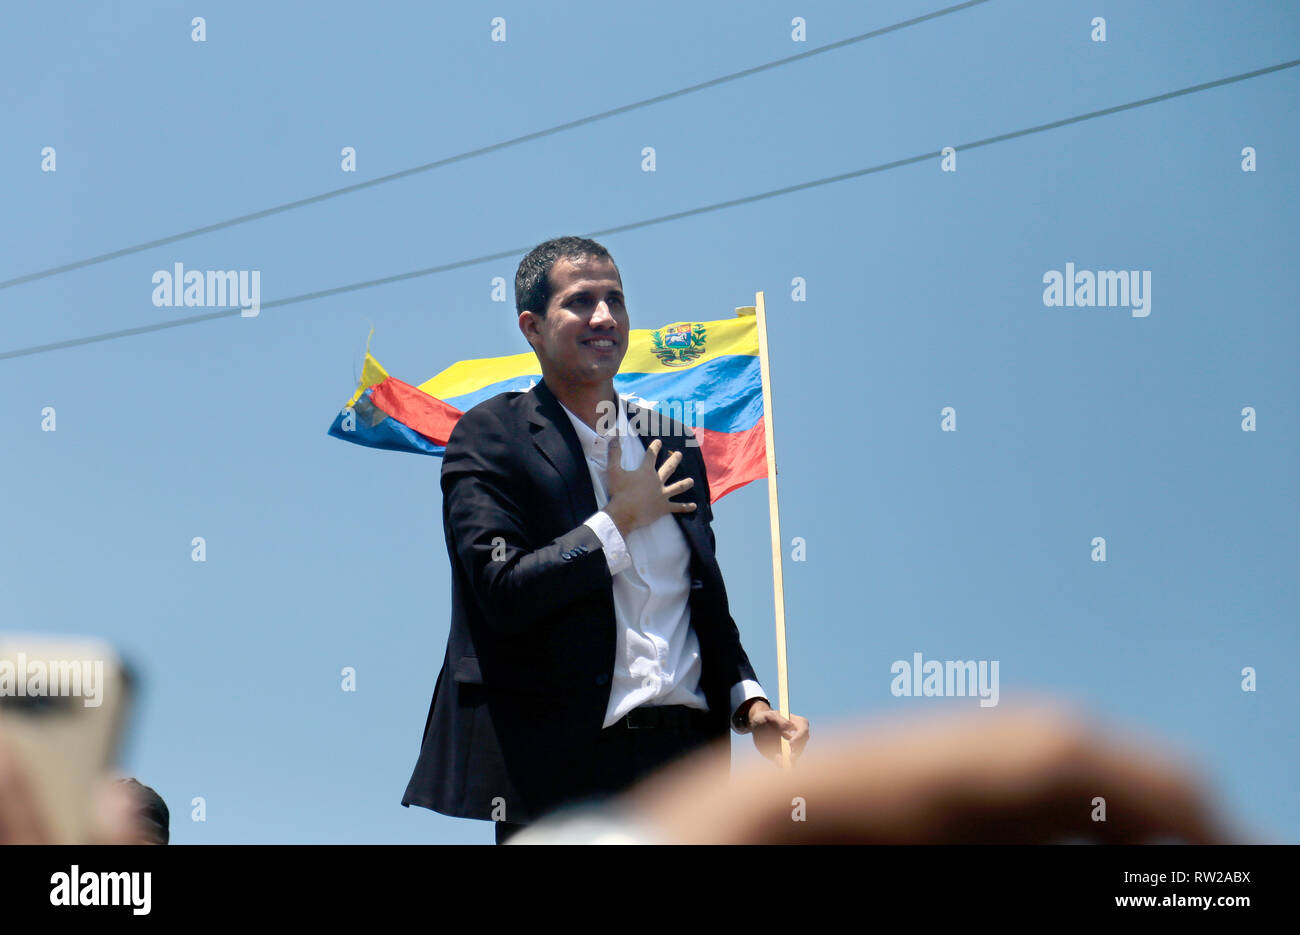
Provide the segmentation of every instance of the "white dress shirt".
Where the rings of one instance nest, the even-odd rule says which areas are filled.
[[[608,503],[607,462],[609,439],[616,431],[621,439],[621,465],[624,470],[635,470],[647,454],[640,437],[629,429],[625,397],[620,395],[618,427],[601,436],[564,406],[577,434],[587,461],[599,512],[585,521],[601,541],[611,576],[616,616],[616,654],[604,727],[611,726],[635,707],[646,705],[682,705],[708,711],[708,705],[699,684],[702,665],[697,635],[690,625],[690,548],[673,514],[664,515],[654,522],[630,531],[625,538],[603,507]],[[732,729],[737,731],[734,714],[747,699],[768,697],[756,680],[742,680],[730,688]]]

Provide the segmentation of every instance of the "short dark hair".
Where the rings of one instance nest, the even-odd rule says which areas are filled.
[[[118,783],[128,788],[135,797],[137,806],[135,814],[137,821],[137,831],[141,836],[149,839],[149,843],[164,845],[169,844],[169,810],[164,800],[156,791],[133,778],[118,779]]]
[[[540,316],[544,317],[553,293],[549,275],[556,261],[561,258],[576,260],[585,258],[608,259],[618,269],[609,252],[604,246],[590,239],[573,236],[564,236],[549,240],[533,248],[520,263],[515,278],[516,309],[518,314],[528,309]]]

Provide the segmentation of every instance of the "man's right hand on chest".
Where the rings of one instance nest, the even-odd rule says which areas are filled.
[[[610,499],[604,509],[624,537],[634,529],[651,524],[663,516],[672,513],[690,513],[696,509],[696,504],[675,502],[671,498],[694,487],[694,478],[686,477],[671,484],[667,483],[677,469],[684,455],[679,451],[673,451],[659,466],[655,467],[663,442],[659,439],[652,440],[640,465],[635,470],[625,471],[621,465],[621,443],[615,436],[609,443],[607,473]]]

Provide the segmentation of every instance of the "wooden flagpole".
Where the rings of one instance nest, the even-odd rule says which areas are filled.
[[[765,428],[765,440],[773,571],[779,702],[779,711],[787,720],[790,716],[788,688],[783,580],[782,549],[779,522],[779,506],[775,452],[772,397],[765,312],[764,292],[756,292],[756,303],[754,307],[737,309],[737,314],[755,314],[757,327]],[[792,765],[789,741],[782,737],[781,765],[789,770]]]

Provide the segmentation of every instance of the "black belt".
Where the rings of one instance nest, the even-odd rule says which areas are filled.
[[[637,707],[621,718],[607,729],[615,730],[622,729],[630,730],[641,729],[698,729],[706,727],[708,722],[708,713],[700,709],[681,705],[652,705]]]

